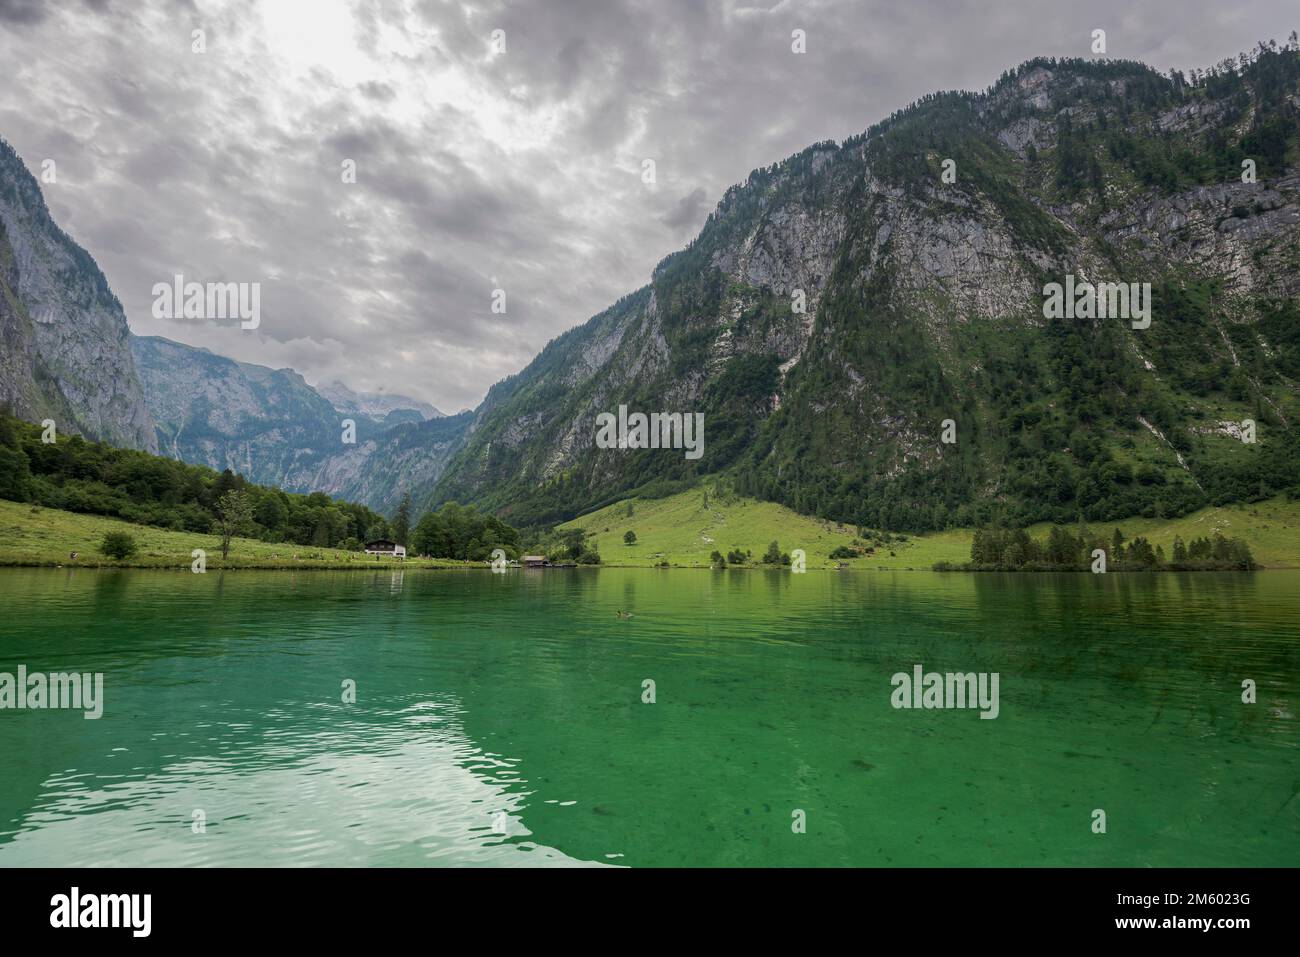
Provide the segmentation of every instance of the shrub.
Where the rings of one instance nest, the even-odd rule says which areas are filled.
[[[107,532],[104,537],[100,547],[101,553],[116,560],[123,560],[137,553],[137,545],[135,539],[129,533],[121,532]]]

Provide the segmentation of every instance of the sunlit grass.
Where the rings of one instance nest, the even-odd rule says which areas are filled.
[[[560,527],[584,527],[593,538],[605,564],[648,566],[665,561],[675,566],[708,566],[711,552],[749,551],[757,563],[774,539],[784,553],[800,547],[806,551],[808,568],[836,566],[829,552],[857,538],[857,528],[805,517],[777,504],[741,498],[725,501],[711,498],[706,509],[702,490],[694,490],[657,500],[632,500],[633,513],[629,518],[625,501],[582,516]],[[1118,526],[1128,540],[1142,535],[1172,556],[1173,538],[1213,537],[1215,531],[1247,540],[1258,563],[1269,568],[1300,567],[1300,503],[1277,498],[1254,504],[1207,508],[1178,519],[1133,518],[1116,522],[1094,523],[1089,527],[1109,537]],[[968,561],[972,529],[952,529],[877,546],[875,556],[845,560],[852,568],[929,569],[938,561],[958,563]],[[1048,525],[1036,525],[1030,531],[1037,539],[1046,537]],[[624,545],[623,536],[629,529],[637,534],[635,545]]]
[[[53,565],[163,567],[190,567],[194,549],[204,549],[208,568],[348,568],[401,565],[405,567],[458,567],[465,563],[449,561],[409,559],[404,562],[335,549],[287,544],[273,544],[242,538],[233,539],[228,560],[222,563],[220,537],[213,535],[170,531],[106,517],[59,510],[0,500],[0,565]],[[104,536],[109,531],[125,532],[135,538],[137,554],[119,563],[98,552]],[[74,550],[79,556],[74,560],[69,557]]]

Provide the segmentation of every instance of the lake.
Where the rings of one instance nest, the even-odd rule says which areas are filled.
[[[55,865],[778,865],[993,865],[1250,866],[1300,863],[1300,572],[1028,575],[578,568],[531,571],[223,572],[0,569],[0,672],[103,672],[103,717],[91,721],[75,710],[0,710],[0,866]],[[893,674],[923,671],[998,674],[999,710],[894,708]],[[1256,704],[1241,702],[1245,679],[1256,683]]]

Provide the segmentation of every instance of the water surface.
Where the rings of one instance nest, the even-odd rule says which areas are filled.
[[[1300,862],[1300,637],[1300,572],[1067,575],[589,569],[532,571],[210,572],[0,569],[0,670],[105,672],[105,712],[98,721],[67,711],[0,711],[0,866],[45,865],[1294,865]],[[919,663],[927,670],[1000,673],[1000,717],[982,721],[975,710],[894,710],[890,677]],[[1242,704],[1242,680],[1257,682],[1258,703]],[[1106,834],[1092,833],[1094,809],[1106,811]],[[356,704],[341,701],[344,681],[355,681]],[[655,704],[642,703],[645,680],[655,682]],[[806,815],[806,833],[792,833],[794,812]]]

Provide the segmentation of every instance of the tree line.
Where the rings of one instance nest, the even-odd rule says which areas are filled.
[[[221,534],[226,530],[265,541],[324,547],[359,548],[365,540],[389,536],[388,520],[365,506],[333,499],[324,493],[298,494],[253,484],[228,469],[222,472],[135,450],[121,449],[76,435],[60,436],[50,443],[42,442],[42,429],[0,410],[0,498],[75,512],[105,515],[176,531]]]
[[[0,410],[0,498],[75,512],[104,515],[171,530],[220,535],[224,556],[235,536],[307,546],[360,550],[368,540],[393,540],[420,555],[463,560],[487,560],[494,548],[502,548],[512,560],[521,553],[519,532],[493,515],[451,502],[425,515],[412,528],[412,505],[409,495],[401,501],[391,520],[360,504],[337,500],[321,492],[303,494],[255,484],[228,469],[221,471],[139,451],[118,448],[76,435],[58,436],[51,442],[42,441],[43,429]],[[599,555],[580,532],[555,536],[554,554],[587,563],[599,563]]]
[[[1186,543],[1179,535],[1174,538],[1171,555],[1167,556],[1162,546],[1138,535],[1129,541],[1118,526],[1109,536],[1083,526],[1076,532],[1054,524],[1043,539],[1033,539],[1025,528],[978,528],[973,536],[969,562],[962,564],[936,562],[935,570],[1002,571],[1062,571],[1091,570],[1096,560],[1095,552],[1099,550],[1105,555],[1105,570],[1250,570],[1258,567],[1248,544],[1242,539],[1225,537],[1217,530],[1212,537],[1200,536]]]

